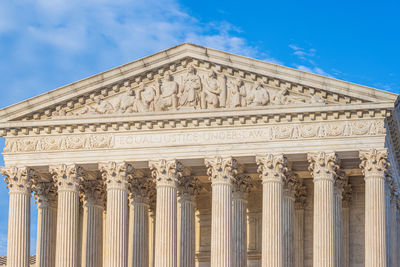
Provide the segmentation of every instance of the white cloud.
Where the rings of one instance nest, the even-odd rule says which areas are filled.
[[[290,43],[289,47],[293,50],[293,54],[303,63],[301,64],[292,64],[298,69],[304,71],[326,76],[332,77],[332,75],[328,73],[321,68],[317,66],[317,64],[314,59],[316,56],[317,51],[315,48],[311,48],[307,49],[301,47]]]

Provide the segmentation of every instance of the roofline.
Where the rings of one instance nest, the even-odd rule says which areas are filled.
[[[395,102],[398,98],[398,94],[393,93],[361,85],[311,73],[284,66],[226,52],[189,43],[183,43],[176,46],[119,66],[50,91],[4,108],[0,109],[0,122],[8,121],[43,108],[47,107],[50,100],[54,104],[65,101],[73,96],[77,92],[81,95],[118,81],[137,75],[163,65],[167,63],[166,60],[177,60],[189,56],[201,60],[208,60],[223,65],[239,64],[238,68],[268,76],[273,76],[280,79],[295,83],[300,83],[308,86],[322,89],[343,94],[344,89],[349,96],[360,97],[370,101],[375,101],[378,97],[382,102],[391,101]]]

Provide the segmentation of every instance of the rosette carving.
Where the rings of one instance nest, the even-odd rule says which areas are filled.
[[[373,177],[384,178],[385,174],[386,173],[389,166],[389,164],[387,160],[387,152],[386,150],[382,150],[370,149],[372,150],[364,151],[360,151],[360,157],[361,161],[360,168],[362,168],[363,173],[365,176],[365,178]]]
[[[32,182],[33,184],[33,179],[36,174],[35,174],[34,170],[24,167],[11,166],[9,167],[1,167],[0,170],[1,174],[5,177],[5,181],[10,192],[11,193],[23,193],[28,194],[31,192]]]
[[[287,165],[287,161],[286,157],[282,154],[268,154],[265,156],[257,156],[256,161],[258,167],[257,170],[260,175],[263,182],[277,182],[282,183],[286,179],[286,175],[288,170]]]
[[[226,182],[230,183],[236,178],[233,178],[237,175],[237,171],[238,165],[236,159],[235,159],[231,157],[227,157],[215,156],[217,157],[210,158],[206,158],[205,161],[205,165],[207,169],[207,174],[212,182]]]
[[[135,171],[132,165],[126,162],[109,162],[105,163],[99,163],[99,169],[100,171],[107,190],[117,189],[124,190],[128,190],[129,185],[129,181],[133,178]]]
[[[79,192],[80,187],[80,183],[85,179],[87,175],[85,171],[82,167],[75,164],[65,165],[67,164],[61,164],[57,166],[50,166],[50,172],[52,175],[54,183],[58,190],[58,192],[63,191],[74,191]]]
[[[308,160],[310,164],[309,169],[312,173],[314,180],[320,180],[324,179],[331,180],[335,180],[336,178],[336,171],[338,168],[338,159],[335,153],[332,152],[328,153],[323,152],[320,152],[316,153],[312,153],[308,154]]]
[[[160,185],[171,185],[176,186],[179,178],[182,176],[183,168],[182,164],[179,161],[175,160],[160,160],[156,161],[153,161],[149,162],[149,165],[151,170],[152,176],[155,180],[157,184],[157,186]]]

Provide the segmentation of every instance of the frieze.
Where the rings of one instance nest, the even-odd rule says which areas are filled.
[[[269,125],[256,128],[247,128],[217,129],[206,131],[193,130],[193,129],[178,133],[159,131],[144,133],[134,133],[130,132],[124,133],[90,134],[59,136],[26,137],[24,138],[7,138],[4,152],[9,153],[22,152],[58,151],[81,150],[109,149],[128,148],[139,148],[155,146],[164,146],[229,143],[254,142],[309,139],[322,138],[330,138],[352,136],[367,136],[382,135],[386,133],[383,121],[379,120],[363,120],[361,121],[344,121],[312,123],[300,123]]]

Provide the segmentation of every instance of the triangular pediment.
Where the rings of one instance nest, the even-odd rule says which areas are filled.
[[[127,114],[132,115],[153,112],[194,112],[198,110],[239,109],[252,109],[318,105],[349,105],[365,103],[380,103],[395,102],[397,98],[395,94],[301,71],[265,62],[190,44],[183,44],[119,67],[0,110],[0,122],[15,121],[58,120],[74,118],[123,115]]]

